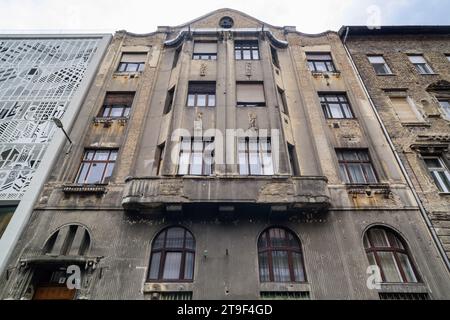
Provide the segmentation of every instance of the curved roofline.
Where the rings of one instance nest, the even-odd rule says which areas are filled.
[[[318,33],[306,33],[298,31],[289,31],[289,33],[295,33],[299,35],[310,37],[320,37],[325,36],[331,34],[338,35],[338,32],[331,30],[326,30],[326,31]]]
[[[180,28],[185,27],[196,22],[209,16],[213,14],[222,12],[229,11],[239,14],[251,19],[255,20],[260,23],[269,27],[275,28],[278,29],[283,29],[283,27],[273,25],[260,20],[241,11],[235,9],[229,8],[221,8],[212,11],[199,17],[185,23],[177,26],[173,26],[172,28]]]

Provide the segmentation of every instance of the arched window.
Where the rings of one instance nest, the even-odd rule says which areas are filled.
[[[56,255],[77,256],[81,256],[86,255],[90,247],[91,243],[90,235],[86,227],[76,224],[70,224],[61,227],[53,233],[51,237],[46,241],[43,254]]]
[[[376,265],[380,268],[382,280],[384,282],[390,282],[399,283],[403,282],[412,283],[418,282],[418,275],[408,251],[405,241],[395,232],[387,227],[373,227],[366,231],[364,238],[364,244],[369,263],[372,265]]]
[[[192,281],[194,269],[195,241],[192,234],[184,228],[180,227],[170,227],[160,232],[154,240],[153,242],[150,261],[150,265],[148,277],[149,281]]]
[[[260,282],[304,282],[306,278],[305,275],[302,252],[299,240],[292,232],[282,228],[274,227],[266,230],[260,235],[258,242],[259,274],[260,273]]]

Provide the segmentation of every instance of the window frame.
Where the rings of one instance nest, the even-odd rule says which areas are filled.
[[[101,184],[105,184],[109,183],[104,181],[107,178],[112,178],[117,160],[119,148],[113,148],[112,149],[106,148],[86,148],[83,153],[77,173],[74,181],[78,184],[89,185]],[[103,169],[100,182],[95,182],[91,183],[85,182],[88,180],[93,164],[102,164],[105,163],[105,168]],[[98,160],[94,159],[97,152],[104,152],[109,151],[107,160]],[[84,163],[89,165],[84,177],[83,182],[80,182],[80,175],[82,174],[84,167]],[[113,169],[112,167],[110,176],[106,177],[104,176],[107,171],[108,165],[112,163],[113,165]],[[89,152],[93,152],[91,159],[85,159]],[[111,160],[111,156],[115,151],[115,158]]]
[[[341,169],[341,165],[344,165],[346,176],[342,178],[346,184],[354,185],[355,184],[379,184],[379,178],[375,169],[369,150],[366,148],[336,148],[336,154],[338,161],[338,169],[342,176]],[[352,181],[352,177],[348,168],[348,164],[359,164],[364,176],[365,182]],[[362,151],[366,153],[368,160],[361,160],[361,158],[358,154],[358,160],[343,160],[339,159],[339,152],[357,152],[359,155]],[[365,168],[362,164],[370,164],[375,181],[371,183],[368,178],[368,175]],[[348,180],[345,178],[348,177]]]
[[[351,119],[356,119],[356,117],[350,102],[346,93],[344,92],[318,92],[319,100],[321,106],[322,111],[326,119],[336,120]],[[339,104],[339,109],[341,113],[344,117],[337,118],[332,116],[332,113],[329,104]],[[343,105],[348,105],[348,110],[352,117],[347,117]],[[330,97],[336,97],[338,101],[330,101],[326,100]],[[342,97],[345,100],[341,100]],[[324,99],[325,101],[321,100]]]
[[[318,73],[324,73],[328,72],[330,73],[334,73],[338,72],[332,56],[331,52],[305,52],[308,68],[311,72]],[[315,55],[317,56],[322,55],[329,55],[330,59],[313,59],[310,57]],[[326,71],[318,70],[317,67],[316,63],[323,63],[326,69]]]
[[[267,105],[265,88],[264,83],[263,81],[237,81],[236,84],[236,107],[242,108],[257,107],[266,107]],[[240,85],[244,85],[242,86],[249,85],[260,85],[261,87],[264,100],[263,102],[254,102],[250,101],[244,102],[240,102],[238,99],[238,86]]]
[[[158,232],[152,241],[146,281],[151,283],[160,282],[173,282],[177,283],[182,282],[193,282],[195,277],[196,244],[196,240],[192,232],[183,226],[177,225],[173,225],[165,228]],[[164,279],[164,270],[166,262],[167,253],[181,253],[181,258],[180,265],[179,274],[177,279]],[[167,242],[167,237],[168,231],[173,228],[180,228],[184,230],[183,241],[183,248],[168,247],[166,246]],[[152,279],[150,278],[153,255],[156,253],[160,253],[158,268],[158,274],[157,279]],[[185,279],[186,263],[186,257],[188,253],[193,254],[192,267],[192,279]],[[163,245],[159,248],[154,249],[155,241],[164,233]],[[186,247],[187,236],[188,234],[192,237],[193,245],[193,249]]]
[[[204,86],[210,86],[205,89],[199,89],[202,83],[194,81],[188,84],[188,89],[186,101],[186,107],[191,108],[212,108],[216,107],[217,103],[216,86],[216,82],[205,81]],[[199,106],[198,103],[199,96],[205,96],[205,106]],[[193,95],[193,105],[190,105],[191,97]],[[209,104],[211,100],[215,103],[210,105]],[[212,89],[212,88],[214,88],[214,93]]]
[[[408,58],[410,62],[414,67],[416,71],[417,72],[422,75],[431,75],[435,74],[434,70],[433,69],[429,63],[425,58],[423,54],[408,54]],[[420,57],[425,61],[421,63],[415,63],[411,61],[412,56],[413,57]],[[427,72],[422,72],[425,71]]]
[[[192,58],[194,60],[210,60],[214,61],[217,60],[217,49],[215,53],[209,53],[195,52],[195,45],[198,43],[212,43],[216,44],[216,49],[217,47],[217,41],[195,41],[194,44]]]
[[[422,280],[416,266],[413,258],[410,252],[409,247],[403,237],[397,232],[389,227],[377,225],[378,226],[372,226],[365,231],[363,238],[363,244],[366,255],[372,254],[376,263],[380,270],[380,274],[382,279],[382,283],[421,283]],[[392,253],[397,268],[398,274],[402,280],[402,282],[387,282],[384,271],[383,266],[380,261],[378,252],[387,252]],[[389,247],[382,247],[374,246],[370,231],[374,229],[380,229],[384,231]],[[406,255],[409,263],[416,279],[416,282],[408,281],[404,268],[399,257],[400,254]],[[403,248],[396,247],[394,241],[398,241],[403,247]],[[366,245],[366,241],[369,246],[368,248]]]
[[[130,117],[132,105],[134,101],[135,96],[135,92],[120,92],[115,91],[111,92],[106,92],[102,106],[99,113],[97,117],[102,118],[113,118],[111,119],[120,118],[128,118]],[[129,100],[129,104],[122,103],[114,104],[107,104],[108,98],[115,95],[124,96],[128,94],[130,98]],[[111,116],[113,109],[122,109],[120,116]],[[108,109],[107,115],[105,115],[105,111]]]
[[[260,44],[258,40],[235,40],[234,45],[234,59],[237,60],[249,61],[254,60],[261,60],[260,51]],[[250,58],[249,59],[245,59],[244,52],[249,51]],[[257,52],[257,56],[255,59],[255,52]]]
[[[145,63],[146,62],[124,62],[120,61],[117,69],[116,72],[121,73],[127,73],[142,72],[144,71]],[[137,66],[136,70],[127,70],[129,66],[130,65],[137,65]]]
[[[430,154],[432,155],[422,155],[422,158],[424,162],[425,166],[435,185],[439,190],[440,193],[446,193],[444,194],[450,193],[450,187],[446,186],[444,180],[443,183],[443,187],[434,176],[434,172],[444,172],[445,175],[447,180],[447,184],[450,185],[450,170],[448,164],[448,160],[442,154],[440,155],[436,155]],[[441,168],[435,167],[429,167],[426,161],[428,159],[437,159],[440,164],[441,164]]]
[[[437,99],[439,106],[441,110],[441,112],[446,120],[450,121],[450,98],[440,98],[438,97]],[[442,102],[446,102],[448,106],[446,107],[443,106]]]
[[[271,137],[261,139],[258,137],[237,137],[237,159],[238,169],[239,175],[244,176],[271,176],[275,175],[275,171],[274,162],[272,151],[272,144]],[[250,150],[250,140],[256,140],[257,146],[257,153],[258,164],[250,164],[251,155],[255,154],[254,150]],[[271,164],[269,169],[272,173],[265,174],[266,167],[264,164],[264,158],[265,156],[264,151],[270,151],[266,154],[270,154]],[[261,173],[251,173],[255,169],[251,166],[257,166]],[[262,143],[263,139],[267,144],[267,150],[263,150]],[[241,155],[243,154],[245,158],[245,162],[241,164]],[[241,142],[244,142],[244,150],[240,150]],[[245,166],[245,174],[242,168],[243,166]]]
[[[372,66],[376,75],[393,75],[392,69],[391,69],[383,55],[368,55],[367,57],[369,62]],[[377,57],[382,59],[383,61],[383,63],[375,63],[370,61],[371,56],[372,57]],[[375,66],[377,65],[382,65],[384,70],[388,71],[384,73],[382,73],[378,72]]]
[[[290,229],[282,226],[271,226],[262,231],[259,236],[257,242],[258,265],[259,281],[262,283],[307,283],[308,280],[306,270],[303,251],[302,244],[297,234]],[[287,252],[288,259],[289,275],[290,281],[275,281],[273,261],[273,257],[272,252],[277,251]],[[289,245],[285,246],[272,246],[270,239],[270,229],[280,229],[284,231],[286,241],[289,241],[288,235],[290,234],[296,242],[298,246],[293,246]],[[302,260],[300,260],[303,273],[303,280],[296,280],[295,275],[293,257],[293,253],[299,254]],[[265,281],[261,279],[261,266],[260,255],[266,253],[267,253],[267,263],[269,274],[269,280]],[[265,234],[267,246],[262,248],[260,244],[261,239]]]
[[[178,155],[177,176],[210,176],[214,175],[215,169],[215,141],[214,137],[202,137],[201,141],[194,137],[180,137],[180,147]],[[194,156],[199,153],[194,150],[194,143],[202,143],[202,159],[201,166],[202,166],[200,174],[192,173],[192,168],[194,164]],[[213,160],[211,164],[205,163],[204,158],[205,149],[208,144],[213,144],[214,147],[211,153],[211,157]],[[184,153],[188,153],[188,159],[189,159],[187,164],[181,163],[182,156]],[[183,140],[185,139],[189,140],[189,150],[187,151],[183,149]],[[182,165],[186,165],[186,173],[180,173],[180,169]],[[207,169],[209,165],[209,169]]]

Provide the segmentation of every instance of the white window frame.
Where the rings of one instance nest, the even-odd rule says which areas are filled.
[[[447,180],[447,184],[449,184],[450,186],[450,171],[445,161],[444,161],[442,156],[424,156],[422,157],[429,172],[432,177],[433,180],[436,185],[442,193],[450,193],[450,187],[448,187],[444,181],[443,181],[441,176],[437,174],[434,173],[437,172],[444,172],[444,175]],[[427,159],[437,159],[441,166],[442,167],[429,167],[425,160]]]

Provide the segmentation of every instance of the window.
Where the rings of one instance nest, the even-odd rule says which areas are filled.
[[[273,65],[279,69],[280,69],[279,58],[278,60],[278,55],[277,51],[274,47],[270,46],[270,48],[272,60]]]
[[[449,62],[450,62],[450,54],[446,54],[446,57]]]
[[[210,175],[213,173],[214,161],[214,137],[203,137],[203,141],[196,138],[190,138],[182,137],[180,151],[178,169],[178,175]]]
[[[187,229],[180,227],[170,227],[160,232],[154,240],[152,246],[149,271],[148,276],[148,281],[193,281],[195,250],[195,241],[192,234]]]
[[[161,143],[163,144],[158,145],[155,155],[156,171],[156,175],[160,175],[161,173],[163,163],[165,148],[165,143]]]
[[[215,107],[216,103],[216,82],[190,82],[188,88],[188,92],[187,107]]]
[[[258,253],[260,282],[306,282],[306,277],[304,267],[302,250],[297,236],[290,231],[283,228],[273,227],[264,231],[260,236],[258,240]]]
[[[164,107],[163,114],[166,114],[170,112],[172,108],[173,104],[174,95],[175,87],[173,87],[167,92],[166,99]]]
[[[428,293],[424,293],[404,292],[380,292],[379,295],[380,300],[430,300],[430,297]]]
[[[335,67],[330,53],[324,52],[319,53],[315,53],[309,52],[310,53],[306,53],[307,60],[310,71],[315,72],[336,72],[336,68]]]
[[[194,48],[193,59],[196,60],[216,60],[217,58],[217,42],[195,42],[194,44]]]
[[[377,75],[383,75],[392,74],[392,73],[383,56],[379,55],[380,56],[368,56],[369,61],[372,65]]]
[[[44,254],[52,255],[56,256],[60,255],[73,256],[81,256],[86,255],[90,247],[91,243],[89,232],[85,226],[74,224],[69,224],[61,227],[51,235],[51,236],[46,242],[43,251]]]
[[[395,232],[389,228],[381,227],[372,227],[364,234],[364,245],[370,265],[377,265],[380,269],[382,281],[386,283],[418,283],[418,276],[409,254],[407,246],[404,240]]]
[[[252,107],[265,106],[266,104],[265,102],[264,87],[262,82],[239,82],[236,84],[237,104],[238,107]]]
[[[450,193],[450,172],[445,162],[442,157],[436,156],[425,156],[424,159],[426,165],[436,185],[441,192]]]
[[[299,176],[300,174],[300,169],[299,171],[297,156],[296,151],[294,146],[289,143],[287,144],[288,148],[289,160],[290,161],[291,173],[294,176]]]
[[[431,74],[435,73],[433,71],[422,55],[408,55],[409,59],[416,69],[420,74]]]
[[[339,165],[340,172],[342,177],[346,183],[351,183],[356,184],[360,183],[364,184],[371,183],[377,183],[377,179],[367,150],[353,149],[348,149],[344,150],[337,150],[337,154]]]
[[[111,177],[112,173],[116,160],[118,149],[111,150],[103,149],[91,149],[85,151],[84,155],[76,180],[77,183],[87,184],[104,183]]]
[[[450,99],[440,99],[438,100],[441,108],[445,115],[446,119],[450,120]]]
[[[172,69],[173,69],[177,66],[180,55],[181,53],[182,47],[181,45],[175,50],[174,54],[174,58],[173,60]]]
[[[101,117],[109,117],[114,118],[127,117],[129,116],[134,97],[134,93],[122,93],[108,92],[105,97],[104,104],[103,102],[103,107],[99,115]]]
[[[274,292],[268,291],[262,291],[264,292],[260,292],[260,298],[264,300],[310,300],[310,293],[307,291],[272,291]]]
[[[1,206],[0,209],[0,238],[1,238],[9,223],[14,213],[17,206]]]
[[[251,41],[235,41],[235,59],[238,60],[259,60],[259,45],[257,40],[253,40]]]
[[[278,96],[280,103],[281,110],[284,114],[289,115],[287,105],[287,103],[285,91],[278,87],[277,88]]]
[[[239,171],[240,175],[274,175],[274,168],[272,158],[271,142],[270,138],[258,138],[240,138],[238,141],[238,157]]]
[[[414,103],[411,98],[407,97],[396,97],[392,96],[394,97],[390,97],[391,102],[394,110],[398,117],[401,122],[406,123],[412,123],[424,120],[417,110]]]
[[[319,98],[324,114],[327,119],[342,119],[346,118],[350,119],[355,117],[354,116],[347,98],[346,94],[319,94]]]
[[[136,53],[132,52],[134,53],[123,53],[122,56],[121,60],[118,67],[118,72],[140,72],[144,70],[144,67],[147,56],[147,53],[140,53],[136,52]]]

